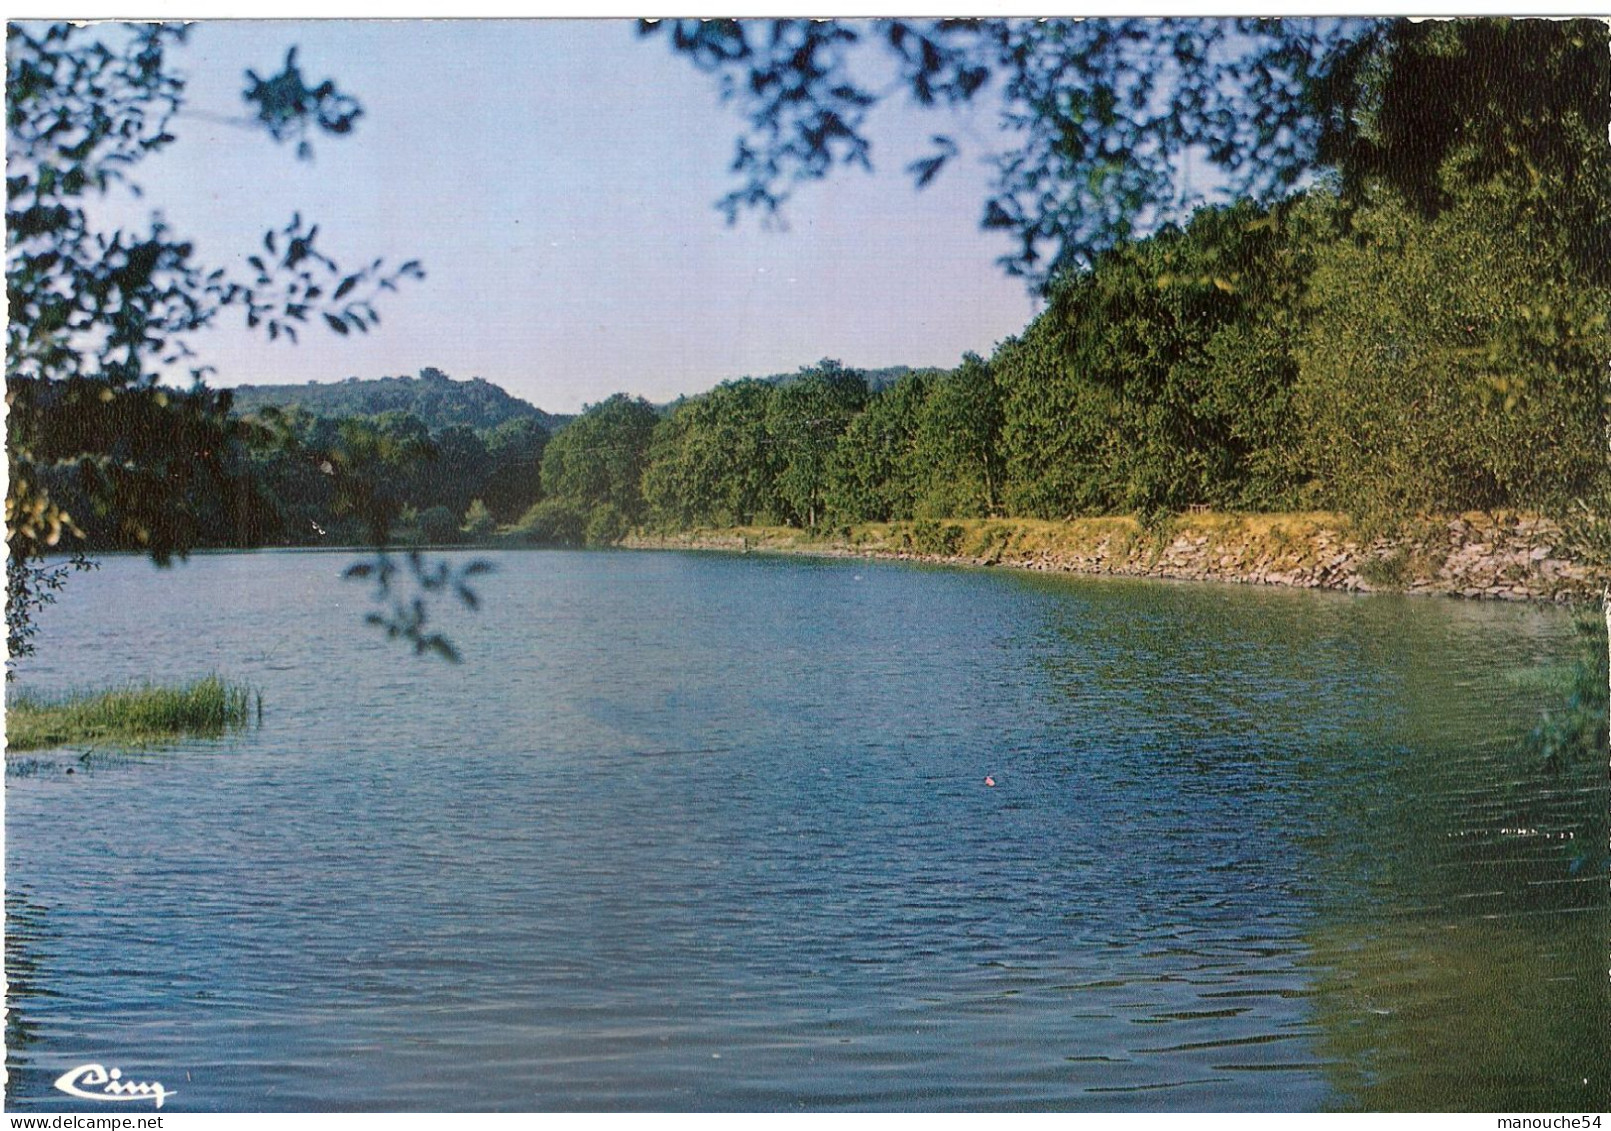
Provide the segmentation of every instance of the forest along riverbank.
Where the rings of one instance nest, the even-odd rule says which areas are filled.
[[[1573,602],[1597,597],[1607,579],[1572,554],[1566,532],[1551,520],[1527,515],[1474,513],[1417,519],[1390,533],[1370,533],[1342,516],[1322,513],[1257,515],[1187,514],[1150,527],[1132,516],[1058,521],[1027,519],[969,519],[853,525],[825,535],[780,526],[701,529],[665,534],[636,534],[621,543],[628,548],[685,549],[863,556],[952,564],[1374,592],[1426,593],[1485,599]]]

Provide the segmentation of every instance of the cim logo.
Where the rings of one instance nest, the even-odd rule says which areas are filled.
[[[178,1093],[166,1089],[159,1082],[136,1082],[123,1079],[122,1069],[114,1066],[109,1070],[99,1064],[92,1063],[79,1066],[65,1073],[54,1082],[56,1088],[74,1097],[105,1102],[121,1102],[153,1099],[157,1108],[161,1108],[166,1098]]]

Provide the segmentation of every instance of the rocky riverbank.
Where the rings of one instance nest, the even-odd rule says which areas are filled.
[[[1365,592],[1435,593],[1478,599],[1572,602],[1597,597],[1607,580],[1573,555],[1561,526],[1535,516],[1474,514],[1417,519],[1390,533],[1366,533],[1342,516],[1314,513],[1279,515],[1190,514],[1149,526],[1131,518],[1076,519],[1063,522],[1017,519],[993,519],[858,525],[824,538],[788,528],[754,527],[634,536],[627,546],[840,555],[1092,574],[1218,581]]]

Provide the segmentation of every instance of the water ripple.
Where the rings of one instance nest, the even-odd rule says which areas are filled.
[[[345,618],[338,557],[284,554],[203,557],[186,566],[183,593],[136,558],[114,559],[41,620],[44,649],[29,679],[91,683],[217,667],[263,686],[265,725],[232,742],[88,762],[70,777],[57,753],[11,763],[7,782],[8,1101],[14,1110],[72,1110],[50,1080],[91,1056],[178,1088],[173,1110],[944,1110],[1606,1107],[1603,1068],[1584,1066],[1610,1015],[1600,970],[1607,916],[1604,878],[1570,871],[1572,844],[1603,839],[1604,780],[1543,779],[1512,756],[1531,715],[1511,665],[1567,646],[1571,625],[1554,611],[705,555],[504,554],[483,595],[496,613],[449,626],[467,661],[459,668],[416,666]],[[1470,1065],[1487,1086],[1449,1084],[1446,1064]]]

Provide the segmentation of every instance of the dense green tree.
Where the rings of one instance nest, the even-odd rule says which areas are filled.
[[[527,541],[534,544],[546,546],[579,547],[585,544],[588,518],[587,512],[578,504],[564,499],[545,499],[531,506],[518,520],[517,527]]]
[[[657,522],[672,526],[749,524],[771,516],[776,506],[774,487],[774,454],[767,431],[768,407],[775,394],[773,386],[761,380],[749,379],[724,383],[706,394],[681,401],[657,427],[644,480],[644,494]]]
[[[860,372],[844,368],[838,361],[827,359],[802,372],[799,379],[779,387],[768,404],[767,435],[777,461],[776,491],[784,518],[794,525],[813,527],[824,517],[824,494],[828,484],[829,461],[841,435],[867,400],[866,384]]]
[[[254,446],[251,453],[253,466],[249,479],[263,491],[278,518],[276,539],[290,545],[342,544],[363,541],[363,532],[337,519],[335,509],[338,491],[333,472],[335,465],[324,456],[338,447],[340,434],[338,423],[294,408],[288,411],[271,413],[272,423],[284,439],[278,444]]]
[[[548,430],[534,418],[521,417],[504,421],[486,433],[485,444],[489,462],[482,497],[495,519],[501,522],[512,522],[540,498],[542,456],[550,437]]]
[[[910,373],[868,400],[864,409],[853,417],[828,458],[825,503],[834,519],[845,522],[903,520],[913,517],[915,503],[927,476],[916,451],[924,404],[930,395],[936,377],[927,373]]]
[[[400,516],[442,505],[457,516],[499,484],[497,462],[479,437],[464,426],[452,426],[431,437],[424,421],[411,411],[391,410],[378,415],[331,418],[312,415],[297,405],[286,411],[267,405],[260,409],[253,423],[281,430],[281,442],[254,449],[250,481],[263,489],[277,522],[270,537],[293,544],[347,544],[369,540],[372,534],[343,496],[362,490],[383,513]],[[511,481],[505,489],[511,499],[530,505],[538,491],[536,462],[546,435],[534,419],[514,418],[496,430]],[[201,542],[208,545],[243,545],[243,539],[207,535]],[[377,461],[373,473],[360,466],[365,457]]]
[[[1041,316],[1020,335],[1003,343],[991,359],[991,369],[1003,396],[1003,423],[1000,455],[1006,471],[1005,501],[1008,512],[1044,518],[1062,518],[1080,514],[1103,514],[1113,509],[1121,488],[1123,467],[1118,418],[1122,403],[1113,389],[1082,379],[1072,366],[1054,317]],[[1088,291],[1093,285],[1086,275],[1062,284],[1069,290]],[[1070,305],[1079,302],[1077,295],[1062,300]]]
[[[1431,222],[1390,198],[1355,217],[1357,240],[1340,241],[1324,250],[1314,276],[1314,325],[1302,349],[1301,405],[1309,460],[1319,469],[1328,502],[1382,516],[1416,511],[1522,507],[1563,513],[1574,498],[1592,498],[1606,477],[1603,361],[1611,354],[1611,293],[1584,276],[1547,268],[1568,261],[1562,233],[1507,223],[1507,201],[1497,193],[1470,193]]]
[[[1046,515],[1177,509],[1199,502],[1226,508],[1285,506],[1297,497],[1303,478],[1292,399],[1297,370],[1294,351],[1303,331],[1305,288],[1316,242],[1333,237],[1328,203],[1310,198],[1265,212],[1246,206],[1200,210],[1183,231],[1169,226],[1147,240],[1117,248],[1055,290],[1047,310],[1022,340],[1008,344],[993,362],[1004,397],[1002,449],[1007,468],[1008,504]]]
[[[486,445],[478,434],[465,425],[452,425],[435,433],[430,439],[435,452],[434,458],[420,470],[421,482],[414,492],[415,505],[443,505],[456,515],[463,515],[471,500],[484,493],[492,468],[492,462]]]
[[[404,508],[410,505],[411,486],[418,481],[420,469],[435,459],[436,453],[422,422],[408,412],[392,412],[373,418],[347,418],[336,422],[337,441],[328,448],[314,453],[322,472],[331,475],[337,486],[333,509],[337,516],[369,527],[363,531],[364,540],[383,546]]]
[[[59,509],[67,543],[82,549],[147,551],[164,556],[196,544],[255,545],[273,533],[277,524],[271,501],[250,475],[250,450],[241,439],[254,433],[251,427],[219,414],[219,396],[206,390],[130,398],[109,395],[104,383],[75,378],[59,382],[14,377],[10,383],[9,442],[28,452],[35,481],[16,490]]]
[[[1557,234],[1557,254],[1575,270],[1602,282],[1611,281],[1611,173],[1606,160],[1611,109],[1611,32],[1602,20],[1480,18],[1437,21],[1394,20],[1378,26],[1348,57],[1320,105],[1349,116],[1334,128],[1332,142],[1319,156],[1341,173],[1345,200],[1369,199],[1376,188],[1384,188],[1427,220],[1458,204],[1469,189],[1498,190],[1514,204],[1526,204],[1511,220]]]
[[[589,408],[550,440],[543,455],[541,478],[544,496],[589,510],[606,504],[614,508],[627,526],[641,524],[646,514],[641,484],[658,415],[648,401],[619,393]]]
[[[1353,209],[1365,209],[1352,239],[1367,247],[1380,227],[1366,214],[1386,192],[1425,224],[1462,207],[1467,194],[1499,192],[1513,208],[1493,223],[1530,232],[1541,291],[1559,294],[1603,282],[1611,264],[1611,174],[1606,130],[1611,91],[1607,27],[1591,20],[1178,20],[671,21],[644,26],[721,80],[723,94],[748,120],[733,164],[741,185],[722,203],[731,218],[745,208],[777,209],[797,183],[827,176],[837,165],[871,166],[868,122],[878,103],[902,86],[923,106],[969,102],[992,90],[1016,139],[997,158],[998,179],[984,207],[984,226],[1009,231],[1019,244],[1005,264],[1068,302],[1098,304],[1115,318],[1060,317],[1078,329],[1065,364],[1015,346],[1013,363],[1038,355],[1034,369],[1098,383],[1077,390],[1084,423],[1059,422],[1073,402],[1039,413],[1059,456],[1007,439],[1015,496],[1041,510],[1096,506],[1269,505],[1314,497],[1290,415],[1296,339],[1302,334],[1301,269],[1264,274],[1286,298],[1262,304],[1226,271],[1170,267],[1168,241],[1136,245],[1135,234],[1184,217],[1193,203],[1178,175],[1186,159],[1219,166],[1226,193],[1269,206],[1321,171],[1337,173],[1345,228]],[[1601,325],[1596,293],[1582,302],[1542,301],[1517,312],[1483,344],[1500,412],[1524,412],[1557,397],[1538,388],[1541,372],[1572,390],[1582,385],[1579,344],[1594,341]],[[1455,379],[1468,427],[1506,432],[1478,385]],[[1097,468],[1067,476],[1057,465],[1090,458],[1101,446],[1124,463],[1124,483],[1101,485]],[[1255,245],[1222,222],[1223,248],[1188,239],[1176,250],[1233,258]],[[937,136],[935,154],[910,166],[920,186],[931,181],[958,149],[949,138]],[[893,59],[898,81],[889,85],[857,58],[871,51]],[[1368,299],[1355,299],[1352,324],[1369,335]],[[1199,281],[1205,277],[1245,309],[1231,311]],[[1289,269],[1307,253],[1290,242],[1278,250]],[[1147,295],[1145,272],[1154,271],[1171,294]],[[1131,264],[1130,279],[1101,260],[1110,251]],[[1098,276],[1090,287],[1057,276],[1082,269]],[[1037,414],[1020,396],[1012,412],[1025,423]],[[1205,312],[1213,332],[1204,337],[1192,322]]]
[[[348,422],[361,423],[400,446],[408,446],[428,458],[433,458],[435,453],[429,429],[421,418],[411,412],[400,410],[392,410],[367,418],[360,417],[346,418],[337,423],[344,427]]]
[[[921,484],[918,508],[926,517],[975,517],[993,515],[1001,510],[1005,480],[1005,467],[1001,449],[1001,432],[1004,421],[1003,397],[989,364],[970,352],[958,369],[937,379],[921,407],[912,469]]]

